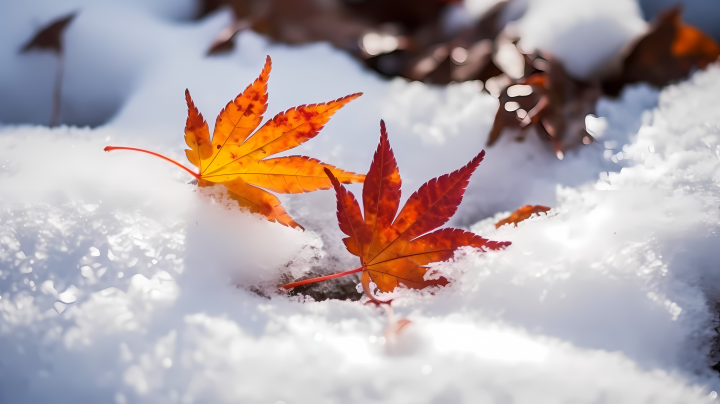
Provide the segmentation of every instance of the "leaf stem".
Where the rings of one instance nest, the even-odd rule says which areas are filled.
[[[354,273],[363,271],[364,270],[363,266],[355,269],[343,272],[325,276],[314,278],[296,282],[283,285],[284,289],[288,290],[295,287],[303,285],[340,277]]]
[[[108,146],[104,148],[104,151],[109,152],[115,150],[125,150],[136,151],[146,153],[158,157],[167,161],[183,169],[200,181],[201,177],[199,174],[195,173],[180,163],[174,160],[162,155],[158,153],[143,149],[129,147],[113,146]]]
[[[52,112],[50,120],[50,127],[58,126],[59,120],[59,115],[62,101],[61,92],[63,76],[65,61],[64,53],[60,50],[58,53],[58,62],[54,87],[53,92],[53,105]]]

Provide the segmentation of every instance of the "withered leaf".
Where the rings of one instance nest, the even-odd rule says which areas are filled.
[[[54,51],[61,54],[63,50],[63,42],[62,38],[65,31],[68,26],[72,21],[76,17],[77,13],[72,13],[68,15],[54,20],[44,27],[40,29],[30,41],[22,48],[21,52],[27,52],[33,50],[47,50]]]
[[[720,46],[711,38],[696,28],[682,21],[679,7],[671,7],[658,15],[652,24],[647,34],[638,41],[623,61],[623,68],[620,76],[607,80],[604,84],[604,91],[611,95],[617,95],[624,85],[639,82],[646,82],[655,86],[661,87],[673,82],[687,77],[692,68],[705,68],[708,64],[717,60],[720,55]]]
[[[487,142],[488,146],[494,144],[500,136],[504,129],[514,130],[524,136],[528,129],[533,128],[541,139],[549,141],[557,157],[562,160],[565,150],[576,145],[589,143],[594,138],[585,130],[585,117],[594,111],[596,102],[601,93],[598,82],[583,82],[572,78],[565,71],[561,63],[552,57],[548,57],[545,72],[538,72],[518,81],[503,89],[499,98],[499,106]]]
[[[540,205],[526,205],[519,208],[515,211],[509,216],[495,223],[495,227],[496,229],[504,225],[513,223],[515,227],[519,223],[529,218],[534,214],[545,213],[552,208]]]
[[[595,112],[595,104],[601,94],[617,96],[625,85],[637,82],[646,82],[658,86],[663,86],[687,76],[694,67],[703,68],[720,56],[720,48],[712,39],[695,28],[681,21],[679,8],[671,8],[660,14],[646,35],[635,44],[624,59],[621,70],[612,77],[590,79],[585,81],[569,76],[559,61],[541,50],[532,55],[526,55],[525,76],[506,87],[499,94],[500,105],[488,138],[488,145],[494,144],[504,129],[510,129],[519,134],[517,140],[522,140],[527,130],[533,128],[542,139],[549,140],[556,155],[562,160],[565,150],[583,144],[590,144],[594,139],[585,129],[585,117]],[[530,85],[533,91],[526,96],[510,96],[508,90],[516,89],[518,85]],[[527,69],[530,65],[535,69]]]

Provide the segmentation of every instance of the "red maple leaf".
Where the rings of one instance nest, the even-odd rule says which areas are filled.
[[[337,215],[340,228],[347,237],[343,241],[348,251],[361,259],[361,267],[356,269],[332,275],[292,283],[282,286],[286,289],[362,271],[362,282],[365,293],[376,303],[384,303],[377,300],[370,289],[369,282],[373,281],[381,292],[390,292],[402,284],[413,289],[422,289],[432,285],[448,285],[448,280],[443,277],[430,280],[424,279],[429,264],[450,259],[458,248],[468,246],[483,250],[496,250],[511,244],[507,242],[490,241],[471,232],[452,228],[436,229],[446,223],[455,213],[462,199],[470,178],[486,154],[482,151],[465,166],[456,171],[428,181],[412,194],[398,214],[398,210],[401,197],[401,179],[393,151],[390,146],[384,123],[381,120],[381,133],[380,142],[363,186],[363,196],[364,217],[354,195],[346,189],[330,171],[326,169],[337,195]]]

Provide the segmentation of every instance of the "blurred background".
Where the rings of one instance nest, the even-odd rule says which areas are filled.
[[[212,128],[216,113],[256,77],[267,54],[273,58],[268,117],[295,105],[328,101],[360,90],[366,94],[339,113],[321,136],[288,153],[309,155],[356,172],[364,172],[375,146],[378,120],[383,119],[406,153],[398,157],[408,186],[419,185],[428,179],[454,169],[486,147],[489,164],[456,217],[462,226],[527,203],[555,204],[557,185],[574,186],[596,179],[599,171],[613,172],[632,163],[622,160],[623,147],[640,127],[642,111],[657,106],[657,90],[715,62],[720,54],[720,3],[713,0],[689,0],[674,4],[664,0],[259,0],[30,0],[22,2],[3,2],[0,9],[0,122],[6,125],[21,124],[104,128],[89,135],[158,150],[173,156],[181,150],[186,111],[183,93],[187,87]],[[609,107],[630,87],[638,89],[631,110]],[[296,197],[301,206],[316,197],[305,195]],[[616,123],[608,129],[608,110]],[[556,164],[571,152],[576,158]],[[418,156],[433,156],[433,166]]]
[[[202,60],[239,58],[247,32],[261,37],[261,41],[293,47],[319,43],[329,44],[381,79],[397,77],[438,85],[472,80],[478,88],[498,98],[507,86],[520,82],[537,73],[544,73],[567,94],[550,97],[558,109],[569,102],[577,106],[577,116],[592,112],[598,94],[618,95],[624,85],[644,80],[658,87],[685,77],[692,68],[703,67],[718,56],[717,45],[712,46],[720,37],[720,3],[714,0],[603,0],[226,0],[164,0],[142,1],[84,0],[31,0],[20,2],[4,2],[0,7],[0,120],[6,124],[61,124],[96,127],[117,118],[133,93],[159,60],[194,65],[196,74],[203,74]],[[545,127],[562,143],[573,144],[582,141],[584,134],[564,136],[575,116],[553,117]],[[683,50],[671,49],[687,25],[708,36],[699,38],[694,32],[682,40],[693,42]],[[518,109],[529,111],[540,97],[529,97]],[[543,77],[533,81],[536,93],[549,87]],[[568,145],[555,145],[559,151]]]

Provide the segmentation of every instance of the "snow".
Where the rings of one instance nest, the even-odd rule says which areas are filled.
[[[641,11],[637,3],[631,0],[581,1],[567,0],[527,0],[527,12],[516,23],[517,31],[521,39],[519,45],[524,50],[542,49],[562,61],[568,73],[579,79],[585,79],[598,74],[618,62],[617,57],[620,51],[645,32],[647,23],[643,20]]]
[[[492,148],[471,181],[465,199],[452,223],[493,239],[514,242],[506,251],[481,254],[463,249],[451,262],[435,264],[429,274],[454,280],[449,287],[427,291],[395,290],[392,312],[355,302],[280,295],[277,285],[311,271],[329,273],[356,268],[356,258],[345,251],[336,222],[334,194],[329,191],[280,197],[288,210],[308,231],[292,230],[238,210],[219,189],[197,189],[184,171],[146,155],[101,151],[108,144],[150,148],[183,161],[184,89],[188,88],[211,125],[217,112],[258,74],[267,53],[273,58],[268,117],[295,105],[326,101],[357,91],[366,93],[336,114],[317,138],[288,153],[310,155],[348,170],[366,172],[379,137],[379,119],[385,119],[403,179],[404,199],[428,179],[461,167],[482,149],[498,103],[472,82],[439,87],[399,79],[384,81],[326,43],[289,48],[247,31],[239,35],[236,50],[225,56],[204,57],[207,46],[230,18],[224,11],[197,22],[182,21],[192,4],[170,7],[171,2],[87,3],[69,30],[64,122],[104,122],[98,127],[14,125],[18,122],[45,123],[52,83],[40,80],[53,71],[50,55],[15,55],[16,49],[32,34],[27,21],[45,21],[80,4],[67,1],[37,13],[39,3],[7,6],[2,29],[0,76],[3,90],[0,134],[0,402],[224,403],[389,402],[592,402],[637,403],[715,402],[720,384],[709,354],[719,293],[720,117],[716,111],[720,89],[720,68],[716,64],[681,83],[658,91],[645,86],[628,87],[618,100],[601,99],[589,124],[601,141],[568,152],[562,162],[534,135],[521,144],[506,136]],[[551,205],[550,213],[495,230],[493,223],[523,204]],[[593,3],[599,9],[624,4],[624,10],[606,14],[621,26],[636,27],[633,5],[618,1]],[[120,10],[138,22],[131,29],[113,19]],[[569,12],[558,33],[581,18]],[[412,321],[399,332],[392,332],[402,318]]]

